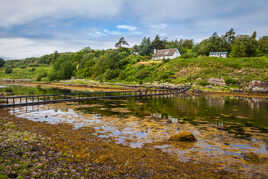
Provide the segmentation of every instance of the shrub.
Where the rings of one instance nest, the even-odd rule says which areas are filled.
[[[197,83],[202,86],[206,86],[209,85],[208,81],[204,80],[202,80]]]
[[[227,78],[226,80],[225,78],[225,83],[228,85],[238,85],[241,84],[237,81],[233,79],[229,78]]]
[[[47,73],[45,72],[39,72],[36,77],[35,80],[37,81],[41,81],[43,77],[44,78],[47,77]]]
[[[5,60],[1,58],[0,59],[0,67],[4,66],[5,62]]]
[[[9,66],[5,69],[5,73],[8,74],[12,73],[13,71],[13,69]]]

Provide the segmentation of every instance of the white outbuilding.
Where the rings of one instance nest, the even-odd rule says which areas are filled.
[[[209,56],[212,57],[216,57],[227,58],[228,54],[228,52],[210,52]]]
[[[154,50],[153,59],[154,60],[170,59],[174,59],[181,56],[181,55],[178,49],[176,48],[172,48],[170,49]]]

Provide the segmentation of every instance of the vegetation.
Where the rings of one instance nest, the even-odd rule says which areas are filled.
[[[191,162],[184,163],[178,160],[177,155],[169,155],[152,147],[140,148],[132,148],[120,145],[100,139],[94,135],[95,131],[93,129],[86,127],[74,130],[72,126],[67,124],[51,125],[47,123],[41,123],[35,122],[25,119],[19,119],[2,110],[0,124],[0,178],[95,178],[171,178],[175,176],[179,178],[195,178],[199,177],[204,178],[212,178],[219,177],[238,178],[245,175],[240,171],[233,173],[227,171],[223,171],[220,164],[213,165],[205,162],[198,164]]]
[[[1,58],[0,59],[0,67],[1,67],[5,64],[5,60]]]
[[[245,35],[236,35],[232,28],[228,32],[221,36],[216,33],[198,44],[194,44],[192,39],[185,39],[170,41],[166,39],[163,40],[157,35],[152,42],[149,37],[144,37],[140,45],[136,45],[131,48],[126,48],[122,46],[129,45],[123,36],[115,45],[117,49],[99,50],[94,50],[88,47],[74,53],[58,53],[57,51],[52,54],[43,56],[39,58],[29,58],[22,60],[11,60],[6,62],[0,69],[0,78],[26,78],[33,79],[37,81],[45,81],[64,80],[72,78],[87,79],[102,81],[136,83],[157,82],[184,83],[194,83],[200,85],[208,85],[207,80],[212,77],[217,78],[224,78],[228,86],[240,86],[245,84],[251,80],[267,80],[268,52],[268,37],[263,37],[257,40],[255,31],[251,36]],[[182,55],[182,57],[172,60],[166,59],[159,63],[150,61],[154,49],[161,49],[163,48],[178,48]],[[230,57],[226,59],[205,57],[212,51],[227,51]]]

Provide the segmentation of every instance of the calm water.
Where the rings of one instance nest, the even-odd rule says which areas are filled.
[[[52,124],[65,123],[70,123],[77,129],[86,126],[93,127],[96,131],[96,135],[104,139],[108,138],[119,144],[127,145],[131,147],[142,147],[146,145],[150,145],[163,151],[177,154],[180,160],[185,161],[192,160],[197,161],[208,160],[209,155],[209,161],[220,161],[224,163],[226,168],[230,167],[234,164],[240,165],[244,160],[245,153],[252,152],[262,156],[268,156],[268,99],[260,98],[224,97],[198,96],[175,96],[171,97],[162,97],[142,99],[102,100],[84,103],[54,104],[30,107],[26,107],[12,108],[10,111],[19,117],[30,119],[28,120],[47,122]],[[43,94],[66,93],[70,92],[69,90],[51,89],[11,86],[6,88],[0,88],[0,93],[6,92],[13,95],[22,94]],[[191,131],[199,141],[192,144],[173,145],[167,142],[169,137],[181,131]],[[248,170],[267,170],[267,165],[255,167],[247,163],[243,163],[243,167]]]

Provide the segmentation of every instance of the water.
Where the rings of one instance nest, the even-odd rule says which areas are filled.
[[[268,99],[262,98],[228,97],[198,96],[182,96],[178,97],[162,97],[142,99],[101,100],[84,103],[53,104],[29,107],[12,108],[11,112],[20,117],[35,121],[47,122],[51,124],[68,123],[73,125],[74,130],[87,126],[95,129],[95,135],[106,140],[111,140],[116,143],[129,146],[135,148],[140,148],[146,146],[150,146],[160,150],[178,155],[178,159],[186,162],[192,160],[196,162],[206,161],[213,162],[222,162],[227,169],[236,164],[244,167],[247,170],[263,170],[267,169],[267,165],[259,166],[253,165],[245,162],[244,154],[252,152],[260,156],[268,157]],[[0,90],[13,89],[11,93],[16,94],[23,89],[23,94],[30,93],[36,94],[45,93],[51,94],[56,93],[67,93],[67,90],[35,88],[16,87],[1,88]],[[183,143],[175,144],[168,141],[169,137],[181,131],[189,131],[193,133],[198,140],[194,143]]]

